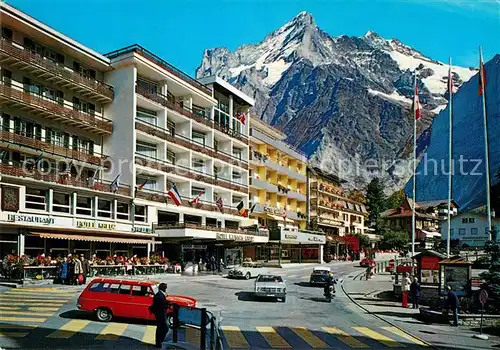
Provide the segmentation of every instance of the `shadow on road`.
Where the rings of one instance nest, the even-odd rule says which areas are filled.
[[[304,300],[308,300],[318,302],[328,303],[328,302],[325,297],[301,297],[300,299]]]
[[[312,285],[308,282],[296,282],[293,284],[299,286],[303,287],[320,288],[322,288],[322,286],[316,285]]]
[[[415,315],[413,314],[403,313],[399,312],[383,311],[379,311],[381,312],[376,312],[373,314],[379,315],[396,317],[407,318],[414,318]]]
[[[69,310],[58,315],[62,318],[96,321],[95,313],[78,310]],[[113,317],[112,321],[115,322],[120,323],[135,324],[142,325],[155,324],[155,322],[141,319],[134,319],[119,317]]]
[[[239,302],[240,301],[244,301],[263,302],[269,302],[276,303],[280,302],[281,299],[273,298],[266,298],[256,297],[254,293],[252,292],[241,291],[234,294],[238,297]]]

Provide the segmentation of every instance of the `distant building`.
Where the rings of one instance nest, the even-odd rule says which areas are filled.
[[[441,220],[447,219],[448,211],[448,199],[442,200],[436,200],[417,202],[416,205],[416,209],[421,212],[424,212],[436,216]],[[454,200],[451,200],[450,211],[452,216],[458,215],[457,214],[459,206]]]
[[[451,219],[451,239],[459,239],[459,246],[479,247],[483,247],[489,238],[488,223],[487,216],[482,213],[469,211],[465,212],[462,212]],[[441,227],[441,234],[443,238],[447,237],[448,231],[448,222],[443,220]],[[500,230],[500,219],[494,217],[493,224],[498,233]]]

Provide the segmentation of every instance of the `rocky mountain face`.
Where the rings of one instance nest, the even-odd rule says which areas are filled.
[[[284,131],[288,136],[288,142],[308,154],[312,163],[347,180],[351,187],[363,187],[376,175],[385,181],[388,190],[403,186],[410,176],[411,168],[406,163],[410,156],[413,131],[413,119],[411,109],[415,71],[418,75],[418,83],[423,116],[418,122],[419,150],[425,150],[429,137],[429,130],[433,117],[446,106],[448,72],[449,66],[426,57],[421,53],[395,39],[388,40],[371,31],[360,37],[339,36],[333,37],[318,28],[310,14],[302,12],[291,21],[269,35],[261,43],[242,46],[232,53],[226,48],[206,49],[201,64],[196,73],[197,78],[217,74],[257,100],[253,112],[270,124]],[[455,88],[470,79],[477,71],[467,68],[453,67]]]

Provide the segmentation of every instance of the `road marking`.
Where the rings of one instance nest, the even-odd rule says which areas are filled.
[[[97,340],[118,340],[123,333],[124,333],[128,326],[128,324],[120,323],[110,323],[103,329],[97,337],[94,338]]]
[[[18,289],[13,289],[10,291],[16,291],[23,292],[21,291],[40,292],[53,292],[55,291],[65,293],[73,293],[76,291],[56,288],[20,288]]]
[[[90,321],[86,320],[71,320],[54,332],[46,336],[46,338],[61,339],[68,339],[70,338],[76,333],[82,329],[90,323]]]
[[[249,345],[246,339],[238,326],[223,326],[222,328],[224,335],[225,338],[228,344],[229,348],[249,348]]]
[[[0,301],[8,302],[9,301],[20,301],[20,300],[24,302],[40,302],[55,303],[59,303],[63,302],[65,303],[71,300],[71,299],[58,298],[57,300],[52,299],[34,298],[21,298],[18,296],[8,296],[0,295]]]
[[[21,310],[21,308],[17,306],[0,306],[0,310]]]
[[[187,327],[185,328],[186,336],[186,342],[190,343],[191,344],[199,345],[200,343],[200,338],[201,334],[200,330],[191,327]]]
[[[424,347],[428,347],[428,344],[425,343],[419,339],[406,333],[395,327],[380,327],[383,329],[397,335],[414,343]]]
[[[147,325],[142,339],[142,343],[149,344],[155,344],[155,338],[156,326],[149,325]]]
[[[38,311],[36,312],[45,311],[50,311],[55,312],[59,310],[61,308],[59,307],[29,307],[28,310],[33,311]]]
[[[355,330],[389,347],[394,348],[405,348],[405,346],[388,337],[381,334],[368,328],[364,327],[353,327]]]
[[[290,276],[285,276],[289,278],[294,278],[298,276],[296,275],[288,275]]]
[[[0,332],[0,337],[17,338],[21,338],[25,337],[30,333],[24,332]]]
[[[355,338],[351,336],[347,333],[335,327],[322,327],[323,330],[330,334],[335,335],[336,335],[338,339],[347,345],[352,348],[369,348],[369,346],[363,343]]]
[[[25,317],[5,316],[0,316],[0,321],[5,321],[24,322],[36,322],[36,323],[40,322],[40,323],[45,321],[48,319],[46,318],[41,318],[29,317]],[[34,313],[29,313],[32,314]]]
[[[39,325],[28,325],[10,324],[0,324],[0,329],[13,329],[11,328],[20,329],[31,329],[39,327]]]
[[[313,348],[327,348],[330,346],[324,342],[307,329],[304,327],[291,327],[289,328],[306,342]]]
[[[57,303],[59,304],[51,303],[40,303],[38,302],[34,303],[30,303],[14,302],[10,303],[2,302],[0,300],[0,306],[17,306],[36,307],[61,307],[66,303]]]
[[[33,315],[33,312],[21,311],[6,311],[2,310],[0,313],[3,315]],[[36,316],[44,316],[49,317],[53,315],[55,313],[44,313],[38,312],[37,311]]]
[[[273,327],[262,326],[258,327],[256,327],[257,331],[263,336],[269,345],[273,348],[291,349],[292,347],[277,333]]]

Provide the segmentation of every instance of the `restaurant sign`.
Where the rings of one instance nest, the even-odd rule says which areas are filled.
[[[150,227],[138,226],[134,226],[131,228],[132,232],[141,233],[153,233],[153,229]]]
[[[314,244],[326,244],[326,237],[323,235],[313,234],[306,232],[296,230],[292,230],[288,229],[284,230],[282,228],[281,233],[281,243],[291,243]]]
[[[281,208],[272,207],[270,206],[264,205],[263,210],[266,214],[267,213],[275,215],[281,215],[281,216],[285,215],[285,210]]]
[[[7,219],[8,221],[21,222],[30,223],[45,224],[50,225],[55,223],[55,222],[54,218],[39,216],[30,215],[12,214],[8,214]]]
[[[78,228],[91,229],[98,229],[115,230],[116,228],[116,224],[110,223],[95,222],[89,221],[83,221],[77,220],[76,223],[76,227]]]
[[[241,241],[245,241],[250,242],[254,241],[254,236],[241,234],[231,233],[217,233],[216,236],[216,240],[224,240]]]

